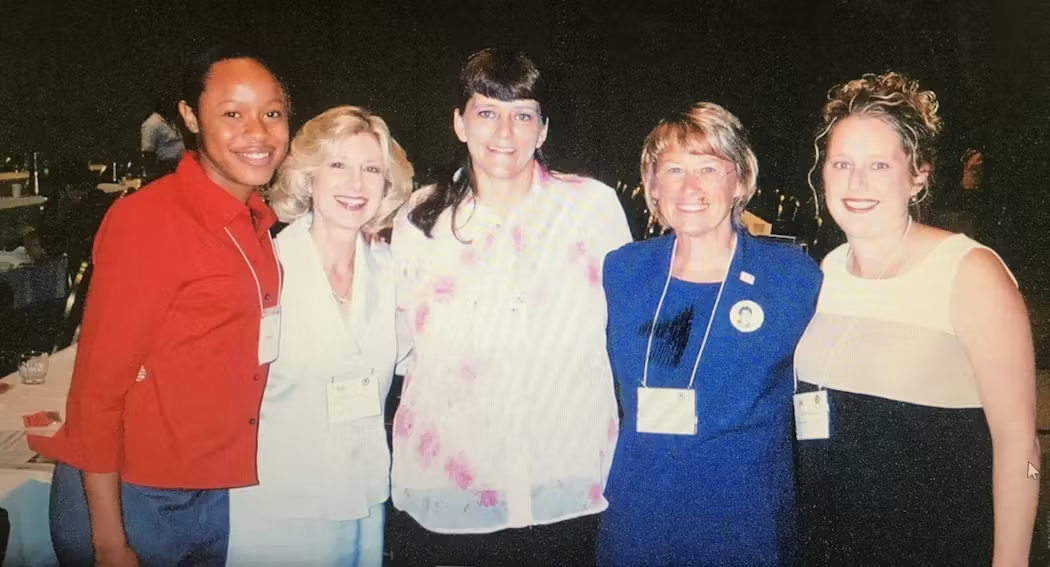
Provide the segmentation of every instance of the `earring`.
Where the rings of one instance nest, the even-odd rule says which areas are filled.
[[[920,204],[927,198],[929,194],[929,190],[927,185],[923,185],[923,186],[919,191],[912,195],[910,202],[911,206],[916,206]]]

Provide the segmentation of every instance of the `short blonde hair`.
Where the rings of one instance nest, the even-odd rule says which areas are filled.
[[[641,177],[647,205],[651,213],[664,228],[668,228],[667,221],[663,217],[651,196],[651,189],[656,182],[656,169],[659,158],[667,150],[676,147],[701,151],[731,162],[735,168],[739,185],[743,187],[743,196],[733,203],[732,218],[735,225],[740,225],[743,210],[757,189],[758,163],[743,127],[738,118],[721,106],[707,102],[700,102],[693,105],[687,110],[660,122],[647,136],[641,154]]]
[[[371,134],[378,140],[381,149],[385,182],[383,198],[375,217],[362,228],[364,232],[374,234],[390,226],[399,208],[406,202],[412,191],[413,169],[403,149],[391,135],[384,120],[365,109],[353,106],[340,106],[328,110],[308,121],[294,137],[288,155],[280,167],[277,179],[270,193],[271,206],[283,222],[291,222],[305,215],[312,207],[311,188],[314,173],[321,167],[336,145],[345,139],[363,133]]]

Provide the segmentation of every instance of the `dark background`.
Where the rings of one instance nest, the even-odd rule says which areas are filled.
[[[551,117],[551,135],[545,149],[555,168],[593,175],[609,184],[637,182],[638,153],[645,134],[663,116],[700,99],[722,103],[749,126],[761,166],[760,185],[766,198],[781,190],[809,199],[805,175],[812,162],[812,136],[824,95],[832,85],[868,72],[906,71],[937,92],[945,122],[940,181],[950,189],[958,180],[959,156],[967,146],[985,150],[990,201],[999,231],[990,237],[1019,274],[1040,263],[1048,240],[1043,234],[1050,114],[1050,2],[1043,0],[866,0],[788,1],[784,0],[594,1],[519,0],[283,2],[196,2],[0,0],[0,152],[40,151],[50,160],[128,160],[137,154],[138,130],[157,97],[178,97],[173,88],[186,62],[204,46],[232,37],[268,47],[296,105],[292,128],[331,106],[348,103],[366,106],[385,118],[421,173],[449,162],[457,145],[451,131],[451,81],[468,53],[490,45],[524,48],[538,63],[555,89],[543,108]]]

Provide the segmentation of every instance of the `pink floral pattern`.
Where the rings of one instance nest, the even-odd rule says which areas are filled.
[[[436,434],[430,430],[420,435],[417,447],[417,451],[420,462],[424,468],[428,468],[438,456],[440,449],[439,441]]]
[[[587,265],[586,277],[589,284],[592,288],[601,289],[601,268],[599,262],[592,258]]]
[[[441,215],[430,239],[408,220],[411,204],[398,214],[391,243],[394,262],[408,269],[398,271],[399,330],[411,346],[411,387],[403,390],[401,406],[411,412],[395,416],[390,494],[395,504],[429,529],[469,531],[557,521],[559,516],[598,513],[606,504],[603,491],[618,434],[617,411],[605,342],[605,300],[601,287],[601,267],[605,254],[631,241],[626,220],[614,190],[590,179],[550,174],[538,167],[530,193],[520,207],[504,217],[468,202],[454,234],[447,214]],[[533,495],[536,506],[523,506],[516,494]],[[427,187],[413,195],[412,204],[427,196]],[[539,471],[535,478],[524,478],[522,470]]]
[[[497,491],[489,490],[478,491],[477,499],[478,505],[484,507],[492,507],[498,505],[498,496]]]
[[[593,483],[588,492],[588,498],[591,504],[595,504],[599,503],[603,500],[602,486],[597,483]]]
[[[469,244],[464,247],[461,257],[461,261],[464,266],[471,267],[477,264],[478,258],[477,251],[472,244]]]
[[[523,249],[524,243],[524,235],[521,227],[514,227],[511,232],[512,240],[515,253],[521,253]]]
[[[461,373],[464,380],[468,382],[473,382],[478,379],[479,372],[477,367],[475,363],[471,362],[465,362],[461,368]]]
[[[394,436],[404,438],[410,436],[412,432],[414,423],[414,416],[410,407],[399,407],[394,420]]]
[[[416,333],[423,333],[425,329],[430,310],[428,303],[422,303],[417,306],[415,313],[415,329]]]
[[[463,456],[458,456],[447,459],[444,470],[447,474],[449,479],[459,488],[464,490],[469,488],[473,482],[473,475]]]
[[[433,289],[433,294],[437,302],[446,302],[452,297],[455,291],[455,281],[450,277],[444,276],[439,278],[434,282]]]
[[[574,243],[570,250],[573,258],[582,258],[586,256],[588,247],[586,241],[581,240]]]

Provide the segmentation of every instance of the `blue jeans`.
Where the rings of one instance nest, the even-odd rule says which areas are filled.
[[[121,504],[124,527],[129,545],[136,554],[142,567],[225,566],[229,535],[229,503],[227,490],[197,490],[159,489],[121,483]],[[51,486],[50,509],[50,523],[52,543],[61,566],[92,566],[94,562],[89,515],[79,470],[60,463],[56,466]]]

